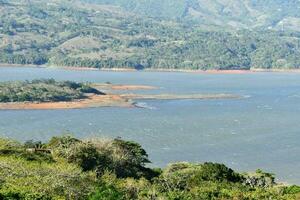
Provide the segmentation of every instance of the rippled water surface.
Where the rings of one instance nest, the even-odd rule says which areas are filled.
[[[244,95],[249,98],[230,100],[182,100],[142,101],[138,103],[146,109],[136,108],[100,108],[73,110],[18,111],[0,111],[0,135],[9,137],[24,141],[30,139],[45,140],[55,135],[70,133],[81,138],[98,136],[111,138],[119,136],[125,139],[134,140],[140,143],[144,146],[155,166],[165,166],[168,162],[183,161],[191,161],[196,162],[211,161],[222,162],[235,169],[243,171],[253,170],[260,168],[273,172],[283,181],[300,184],[300,74],[284,73],[227,74],[199,74],[177,73],[134,72],[69,71],[56,69],[32,68],[10,68],[0,67],[0,81],[17,80],[27,80],[39,78],[54,78],[58,80],[68,80],[98,82],[111,82],[115,84],[143,84],[156,86],[160,89],[149,91],[134,91],[138,93],[147,93],[151,94],[166,93],[175,94],[208,93],[228,93]]]

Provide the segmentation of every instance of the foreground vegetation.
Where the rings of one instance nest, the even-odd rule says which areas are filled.
[[[85,94],[87,93],[100,94],[104,94],[99,91],[93,88],[87,83],[78,83],[70,81],[66,81],[58,82],[53,79],[42,79],[40,80],[26,81],[4,82],[0,83],[0,103],[15,102],[23,102],[27,101],[34,102],[47,102],[70,101],[76,99],[82,99],[86,97]]]
[[[101,200],[168,199],[172,200],[213,199],[247,199],[252,200],[273,199],[292,200],[300,197],[300,186],[284,186],[274,183],[274,175],[258,170],[254,173],[238,173],[222,164],[212,163],[195,164],[189,163],[179,163],[171,164],[164,169],[150,169],[146,165],[149,161],[148,156],[144,149],[137,143],[119,139],[109,140],[102,139],[80,140],[67,136],[53,138],[47,143],[29,141],[22,144],[18,142],[6,139],[0,139],[0,199],[80,199]]]
[[[251,11],[262,13],[255,19],[250,19],[251,14],[246,10],[241,10],[239,4],[245,4],[245,1],[228,1],[227,3],[237,4],[226,8],[238,8],[231,13],[245,13],[237,17],[247,21],[232,22],[238,18],[227,13],[220,13],[215,18],[214,13],[227,9],[220,3],[227,1],[204,1],[203,5],[197,6],[197,1],[190,5],[195,11],[200,12],[202,6],[210,6],[208,13],[200,13],[200,17],[208,15],[210,20],[206,19],[199,24],[190,24],[185,21],[164,20],[137,15],[133,10],[138,10],[144,13],[152,13],[161,9],[166,10],[162,15],[178,16],[172,14],[172,8],[180,17],[187,10],[181,0],[155,1],[124,1],[88,0],[84,2],[97,2],[101,4],[85,4],[78,0],[72,1],[62,0],[58,1],[52,0],[31,0],[29,5],[28,0],[0,0],[0,63],[69,66],[100,68],[130,68],[143,69],[148,68],[187,69],[224,69],[279,68],[288,69],[300,67],[300,35],[298,29],[296,14],[300,3],[296,1],[257,1]],[[262,22],[256,20],[266,19],[266,24],[262,27],[252,28],[234,28],[227,24],[247,24],[251,22],[255,27]],[[276,25],[282,20],[284,25],[295,24],[296,29],[289,29],[282,31],[282,25]],[[224,20],[220,26],[205,23],[217,19]],[[111,3],[128,7],[126,12],[120,8],[104,5]],[[275,28],[269,30],[268,27],[275,25]],[[293,21],[288,23],[287,20]],[[265,16],[269,16],[267,20]]]

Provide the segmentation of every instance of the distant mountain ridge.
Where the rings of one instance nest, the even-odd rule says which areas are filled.
[[[167,19],[182,20],[197,24],[201,24],[209,26],[220,26],[230,28],[235,28],[240,29],[245,28],[249,29],[258,28],[279,30],[283,28],[289,30],[293,30],[300,31],[300,1],[296,0],[164,0],[160,1],[156,0],[81,0],[85,2],[91,2],[101,4],[107,4],[119,6],[128,11],[144,16]]]

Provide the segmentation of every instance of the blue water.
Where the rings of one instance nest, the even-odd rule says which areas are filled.
[[[77,137],[83,138],[96,136],[113,138],[119,136],[125,139],[134,140],[142,144],[149,154],[153,166],[165,166],[168,162],[185,161],[199,162],[210,161],[221,162],[237,170],[244,171],[250,171],[260,168],[275,173],[280,181],[300,184],[300,74],[286,73],[266,73],[222,75],[218,74],[161,73],[151,72],[112,72],[90,71],[69,71],[57,69],[31,68],[2,68],[0,70],[0,81],[17,80],[27,80],[39,78],[54,78],[58,80],[68,80],[98,82],[111,82],[115,84],[140,84],[158,86],[157,90],[133,92],[154,94],[165,93],[185,94],[198,93],[227,93],[245,95],[249,98],[230,100],[180,100],[146,101],[137,102],[147,108],[99,108],[71,110],[0,111],[0,136],[5,136],[24,141],[29,139],[46,140],[55,135],[70,133]]]

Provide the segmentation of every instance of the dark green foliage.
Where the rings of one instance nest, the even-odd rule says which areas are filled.
[[[28,161],[46,162],[54,162],[54,160],[51,154],[44,152],[23,152],[20,154],[15,156],[23,158]]]
[[[201,165],[201,169],[197,174],[196,172],[193,178],[194,181],[211,181],[215,182],[217,181],[222,182],[224,181],[236,183],[234,182],[241,182],[242,178],[239,174],[236,173],[231,169],[227,167],[223,164],[213,163],[203,163],[205,164]]]
[[[197,187],[197,186],[205,184],[214,183],[218,182],[219,183],[223,182],[226,183],[242,183],[243,177],[239,174],[235,172],[231,169],[222,164],[214,163],[195,164],[185,163],[176,163],[172,164],[166,168],[157,180],[161,187],[161,188],[170,190],[174,191],[179,190],[189,190],[189,188]]]
[[[105,95],[105,93],[101,92],[98,90],[86,84],[81,84],[80,89],[79,88],[80,92],[85,93],[90,93],[100,95]]]
[[[89,141],[81,141],[76,139],[69,136],[62,137],[53,137],[47,145],[47,147],[53,149],[54,155],[65,158],[68,162],[76,164],[81,167],[83,171],[95,170],[99,178],[107,171],[111,171],[115,173],[118,178],[123,178],[132,177],[136,178],[143,177],[150,179],[159,175],[159,171],[150,169],[144,166],[147,163],[149,163],[148,156],[145,150],[138,144],[134,142],[119,140],[121,139],[116,139],[111,141],[103,142],[95,140]]]
[[[126,141],[119,139],[114,139],[113,141],[113,145],[121,149],[119,150],[121,151],[125,154],[129,155],[133,165],[136,165],[143,166],[147,163],[151,163],[150,162],[148,159],[148,155],[145,150],[141,147],[141,145],[135,142],[130,141]]]
[[[291,185],[293,186],[290,186],[284,189],[284,193],[287,194],[299,194],[300,192],[300,186],[295,185]]]
[[[84,171],[94,170],[98,165],[102,165],[106,163],[102,162],[106,159],[101,159],[101,157],[97,151],[97,150],[92,144],[88,144],[82,143],[81,144],[72,146],[71,148],[71,152],[67,159],[68,159],[69,162],[78,164],[83,170]]]
[[[89,198],[89,200],[102,200],[100,199],[107,200],[124,200],[126,199],[124,194],[123,192],[118,190],[114,185],[108,185],[104,183],[101,183],[97,188],[97,189]]]
[[[145,164],[151,162],[148,160],[148,156],[144,149],[138,144],[134,142],[121,140],[119,139],[115,139],[104,149],[98,146],[98,161],[97,172],[98,176],[102,176],[105,171],[111,171],[115,173],[118,178],[122,178],[131,177],[136,178],[145,177],[151,179],[159,174],[159,173],[151,169],[145,167]]]
[[[128,141],[124,141],[119,139],[115,139],[112,144],[117,151],[117,154],[121,154],[126,155],[122,158],[115,161],[117,162],[112,163],[114,168],[114,171],[118,177],[139,177],[143,176],[143,172],[144,170],[147,174],[148,173],[150,172],[145,168],[145,164],[151,162],[148,160],[148,156],[145,150],[137,143]]]
[[[25,142],[24,145],[25,148],[41,148],[45,145],[40,141],[29,140]]]
[[[0,102],[23,102],[28,101],[47,102],[70,101],[76,99],[80,99],[85,98],[84,93],[105,94],[93,88],[87,84],[72,82],[68,81],[64,82],[58,82],[53,79],[41,79],[43,80],[38,80],[19,82],[6,82],[0,83]]]

